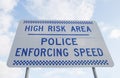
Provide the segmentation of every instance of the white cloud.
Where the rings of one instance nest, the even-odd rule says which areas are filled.
[[[109,38],[114,39],[119,39],[120,37],[120,30],[119,26],[116,26],[112,25],[102,22],[98,22],[98,24],[103,34],[107,34]]]
[[[110,34],[110,38],[115,39],[119,39],[120,37],[120,29],[113,29]]]
[[[77,78],[87,73],[85,73],[85,72],[80,70],[80,69],[71,68],[67,69],[61,68],[63,69],[55,69],[55,70],[48,73],[48,72],[44,74],[44,77],[46,78],[50,77],[55,78],[66,78],[66,76],[69,76],[69,78],[73,78],[73,76],[76,78]]]
[[[20,78],[22,75],[23,74],[21,69],[19,68],[9,68],[7,67],[5,62],[0,61],[0,78]]]
[[[12,27],[14,25],[15,21],[14,17],[12,15],[12,11],[13,11],[15,6],[17,5],[18,1],[19,0],[6,0],[8,1],[4,0],[1,0],[0,3],[0,42],[1,40],[0,45],[0,56],[6,56],[9,52],[10,46],[12,41],[13,35],[15,33],[10,32],[10,27]]]
[[[1,12],[0,15],[0,34],[7,33],[10,27],[12,22],[13,22],[13,17],[8,13]]]
[[[99,26],[102,32],[107,32],[113,28],[112,26],[103,22],[98,22],[98,26]]]
[[[18,0],[6,0],[8,1],[4,0],[1,0],[0,3],[0,74],[0,78],[22,78],[21,76],[23,75],[22,70],[22,69],[15,68],[11,68],[7,67],[7,66],[6,62],[2,61],[1,60],[6,60],[7,58],[1,58],[2,57],[7,56],[8,58],[9,51],[10,53],[10,48],[12,40],[13,40],[14,32],[10,32],[10,28],[13,27],[13,26],[15,22],[15,20],[13,16],[12,17],[12,12],[14,9],[14,8],[17,4]]]
[[[85,74],[89,73],[85,71],[84,72],[85,68],[84,70],[81,68],[40,68],[42,69],[35,68],[31,68],[32,72],[31,70],[30,74],[34,74],[36,77],[40,77],[39,76],[43,78],[67,78],[65,77],[74,78],[80,78],[78,77],[84,78],[84,77],[89,78],[90,77],[88,74],[88,77],[85,76]],[[87,70],[89,70],[88,68]],[[90,68],[90,70],[91,70],[91,69]],[[42,73],[39,73],[40,72]],[[31,76],[31,78],[32,78],[32,77]]]
[[[11,25],[13,24],[14,18],[11,13],[16,5],[17,5],[18,0],[12,0],[4,1],[6,0],[1,0],[0,3],[0,34],[8,32]]]
[[[39,19],[53,19],[68,20],[87,20],[91,19],[92,15],[93,15],[94,9],[95,0],[26,0],[26,3],[24,5],[25,7],[28,11],[30,13],[34,16]]]
[[[6,35],[0,35],[0,55],[2,56],[6,56],[8,53],[10,49],[10,38]]]
[[[6,0],[8,1],[4,0],[1,0],[0,3],[0,11],[2,11],[6,13],[11,12],[13,9],[15,5],[16,7],[18,0]]]

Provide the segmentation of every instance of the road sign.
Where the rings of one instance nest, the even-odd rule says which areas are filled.
[[[8,66],[13,67],[79,67],[77,66],[86,67],[109,67],[113,66],[113,62],[106,46],[100,32],[98,27],[95,21],[47,21],[41,20],[43,21],[35,20],[24,20],[22,21],[21,21],[18,27],[15,37],[11,50],[10,55],[8,61]]]

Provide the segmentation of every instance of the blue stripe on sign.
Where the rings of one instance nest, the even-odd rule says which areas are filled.
[[[25,66],[29,65],[42,66],[40,65],[49,66],[61,66],[65,65],[69,66],[82,65],[109,65],[108,60],[14,60],[13,63],[13,65],[20,66],[24,66],[25,64]]]
[[[35,20],[37,21],[32,20],[34,21],[30,20],[26,20],[22,23],[27,24],[36,24],[34,23],[38,24],[41,23],[45,23],[49,24],[47,23],[52,24],[93,24],[93,21],[67,21],[57,20],[53,21],[55,20],[51,21],[53,20],[50,21],[44,20],[39,21]]]
[[[89,34],[38,34],[30,33],[27,35],[35,35],[48,36],[89,36]]]

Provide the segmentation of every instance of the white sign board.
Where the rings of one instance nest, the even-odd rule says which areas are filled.
[[[86,67],[109,67],[113,66],[113,62],[107,48],[106,48],[105,44],[98,27],[95,21],[41,21],[27,20],[23,20],[25,21],[21,21],[18,27],[13,44],[11,50],[10,55],[8,61],[8,66],[13,67],[79,67],[77,66]]]

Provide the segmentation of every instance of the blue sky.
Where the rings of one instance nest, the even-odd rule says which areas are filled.
[[[100,67],[96,68],[98,77],[101,78],[117,78],[119,77],[120,69],[120,60],[119,62],[120,56],[119,50],[120,42],[120,22],[119,24],[120,16],[120,8],[119,10],[120,4],[120,0],[1,0],[0,3],[0,78],[9,78],[7,77],[16,78],[24,78],[25,68],[10,68],[6,66],[7,60],[10,52],[10,48],[12,44],[16,30],[17,27],[20,20],[27,19],[37,19],[56,20],[95,20],[98,24],[104,38],[106,44],[109,50],[115,65],[111,68],[112,67],[106,67],[104,68]],[[93,76],[91,68],[80,68],[82,67],[78,68],[31,68],[30,71],[29,78],[39,78],[37,77],[46,78],[67,78],[65,77],[74,78],[93,78]]]

